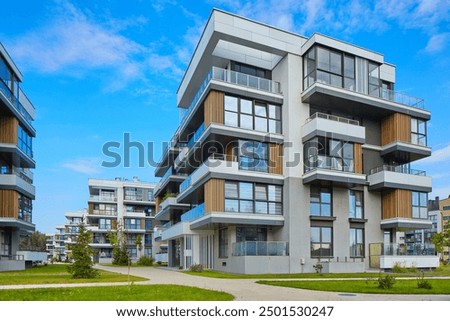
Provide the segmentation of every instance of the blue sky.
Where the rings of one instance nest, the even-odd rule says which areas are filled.
[[[162,142],[169,140],[178,125],[178,111],[176,107],[176,90],[212,8],[218,8],[306,36],[319,32],[384,54],[386,61],[395,64],[397,68],[396,91],[426,99],[426,109],[432,111],[432,118],[428,125],[428,144],[433,150],[434,155],[411,166],[416,169],[425,169],[433,178],[433,192],[428,196],[446,198],[450,193],[450,129],[447,110],[450,106],[450,0],[384,0],[376,1],[272,0],[245,1],[233,0],[179,1],[113,0],[85,1],[44,0],[38,1],[8,1],[2,4],[3,13],[0,22],[0,39],[24,75],[23,88],[36,108],[37,116],[34,125],[38,133],[33,146],[37,165],[35,170],[36,200],[34,204],[33,221],[40,232],[52,232],[55,225],[65,223],[64,212],[86,208],[88,195],[87,178],[137,177],[146,181],[156,181],[153,168],[147,166],[140,168],[134,152],[129,167],[104,168],[101,163],[112,159],[102,154],[102,146],[111,140],[123,144],[124,134],[128,133],[132,141],[138,141],[145,145],[154,141],[154,159],[159,160]]]

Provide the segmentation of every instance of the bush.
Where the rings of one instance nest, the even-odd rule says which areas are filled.
[[[418,288],[425,289],[432,289],[432,285],[431,284],[428,280],[424,279],[424,272],[421,272],[421,274],[418,278],[417,280],[417,284]]]
[[[395,279],[396,278],[391,275],[387,274],[388,275],[382,276],[381,273],[378,279],[378,288],[385,289],[392,289],[396,281]]]
[[[396,262],[393,267],[392,270],[392,272],[397,273],[404,273],[408,272],[408,271],[406,267],[402,267],[399,262]]]
[[[154,262],[154,259],[152,257],[142,256],[141,256],[137,262],[137,265],[140,266],[153,266]]]
[[[313,265],[313,267],[316,271],[316,273],[322,273],[323,265],[319,263],[315,264],[317,265]]]
[[[190,266],[190,271],[195,272],[203,272],[204,268],[203,270],[203,265],[201,264],[194,264]]]
[[[408,272],[415,273],[419,272],[418,271],[418,268],[414,266],[413,266],[409,268],[408,267]]]

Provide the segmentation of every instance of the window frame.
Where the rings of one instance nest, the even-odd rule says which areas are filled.
[[[349,218],[356,219],[364,219],[365,215],[364,214],[364,191],[349,190]],[[358,206],[358,199],[357,194],[360,195],[360,205]],[[360,209],[360,215],[358,215],[358,208]]]
[[[311,258],[330,258],[334,257],[334,244],[333,240],[334,238],[334,234],[333,227],[325,226],[311,226],[310,231],[310,254]],[[329,229],[330,238],[330,242],[324,240],[325,236],[323,232],[324,229]],[[319,240],[317,241],[313,240],[313,233],[315,229],[319,229]],[[329,251],[329,255],[323,255],[325,251]],[[324,245],[329,245],[329,249],[325,249]],[[319,245],[318,249],[316,250],[314,245]],[[318,255],[314,252],[318,251]]]
[[[363,228],[355,227],[351,227],[349,231],[350,251],[350,257],[353,258],[364,258],[365,256],[365,229]],[[357,233],[361,233],[361,236],[362,240],[360,240],[360,235]]]
[[[332,186],[312,185],[310,187],[310,207],[309,211],[311,216],[326,217],[333,217],[333,195]],[[329,194],[330,201],[328,203],[324,198],[324,194]],[[314,193],[320,197],[318,197],[319,201],[313,201],[313,194],[313,193]],[[324,210],[322,210],[326,208],[329,207],[329,215],[324,215]],[[313,212],[313,207],[317,207],[319,209],[318,214],[314,210]],[[328,190],[328,192],[324,191]],[[318,194],[317,192],[318,189]]]

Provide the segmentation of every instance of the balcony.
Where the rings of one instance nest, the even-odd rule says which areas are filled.
[[[117,197],[114,195],[90,195],[89,198],[90,201],[103,202],[117,202]]]
[[[193,234],[192,233],[189,227],[190,223],[188,222],[179,222],[175,224],[170,224],[167,226],[165,228],[162,232],[161,239],[162,240],[164,241],[178,238],[183,235],[189,234]]]
[[[425,145],[423,141],[410,142],[400,141],[394,141],[381,147],[383,148],[380,153],[381,156],[388,156],[391,158],[398,159],[404,162],[410,162],[418,160],[431,155],[431,148]]]
[[[34,114],[35,109],[34,107],[28,98],[24,93],[20,87],[19,89],[18,96],[15,96],[10,89],[1,78],[0,80],[0,93],[2,93],[6,101],[8,101],[13,108],[13,112],[26,123],[30,130],[31,130],[34,134],[35,130],[32,125]],[[14,86],[18,86],[17,82]]]
[[[155,220],[165,221],[170,220],[170,215],[172,210],[184,210],[189,208],[190,204],[178,203],[176,195],[168,197],[162,202],[161,202],[158,213],[156,213],[155,218]]]
[[[173,167],[169,167],[162,178],[161,179],[156,185],[154,189],[154,195],[158,195],[160,192],[164,190],[165,186],[167,186],[170,182],[174,182],[179,183],[183,181],[187,175],[188,174],[180,173],[176,173]]]
[[[9,170],[5,171],[3,169],[0,173],[0,189],[8,189],[15,190],[34,200],[35,196],[35,186],[32,185],[31,181],[27,177],[20,174],[20,172],[12,171]]]
[[[303,176],[303,184],[308,184],[317,181],[327,181],[334,182],[338,184],[349,185],[355,185],[353,184],[364,185],[366,182],[366,175],[362,174],[354,173],[354,167],[353,160],[349,160],[342,164],[342,159],[328,156],[317,155],[316,159],[310,164],[312,166],[305,166],[305,173]]]
[[[302,101],[307,103],[320,105],[329,104],[336,106],[341,106],[347,108],[353,108],[356,110],[360,110],[366,106],[373,108],[378,108],[390,112],[400,112],[427,119],[430,119],[430,112],[425,109],[425,103],[423,99],[415,97],[381,87],[369,93],[364,93],[357,91],[353,88],[343,88],[318,79],[310,78],[305,85],[305,89],[302,94]],[[329,73],[320,71],[325,75]]]
[[[181,221],[184,222],[189,222],[194,220],[204,215],[205,213],[205,207],[204,203],[201,204],[193,208],[185,213],[181,216]]]
[[[238,242],[232,244],[233,252],[233,256],[289,256],[289,249],[288,242],[280,241],[246,241],[244,242]]]
[[[380,267],[382,269],[392,269],[397,263],[404,267],[429,268],[435,268],[439,266],[439,258],[435,253],[434,245],[430,244],[405,244],[390,243],[386,244],[375,244],[376,245],[381,246]]]
[[[383,165],[385,166],[378,167],[371,170],[368,176],[369,190],[401,189],[425,192],[431,192],[432,188],[432,182],[431,177],[426,176],[426,172],[424,171],[405,168],[401,166],[393,166]]]
[[[172,160],[177,157],[183,145],[178,143],[178,129],[175,134],[167,144],[164,144],[161,157],[155,170],[155,176],[162,176],[168,169],[172,164]]]
[[[219,226],[224,225],[230,224],[237,225],[241,224],[246,225],[263,225],[276,227],[280,227],[284,225],[284,219],[283,215],[279,214],[262,214],[254,213],[232,212],[215,212],[211,213],[206,213],[198,218],[190,222],[189,221],[191,230],[206,230],[218,228]]]
[[[359,125],[358,121],[318,112],[308,118],[305,124],[302,128],[302,141],[305,142],[312,138],[317,136],[332,137],[339,140],[355,142],[361,144],[365,143],[365,128]]]

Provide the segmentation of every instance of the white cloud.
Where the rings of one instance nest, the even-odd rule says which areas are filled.
[[[101,159],[96,157],[92,157],[94,158],[83,158],[73,159],[66,162],[62,164],[62,167],[73,171],[78,173],[87,174],[89,175],[99,173],[101,168]]]
[[[436,34],[432,36],[431,37],[428,42],[427,45],[424,50],[427,53],[436,53],[442,51],[443,51],[450,41],[450,33],[442,33],[440,34]]]
[[[444,147],[437,150],[433,151],[431,156],[420,160],[415,163],[419,164],[434,164],[438,163],[449,162],[450,160],[450,144],[448,144],[448,145]]]

